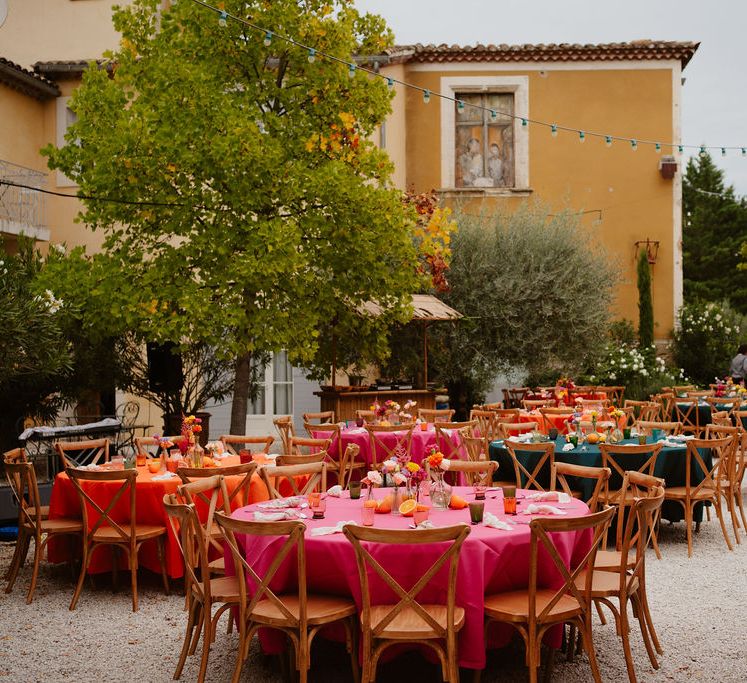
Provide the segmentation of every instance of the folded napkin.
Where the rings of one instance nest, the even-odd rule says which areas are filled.
[[[528,505],[523,514],[534,514],[557,515],[566,515],[566,512],[554,506],[543,503],[535,504],[537,503]]]
[[[279,521],[288,520],[305,519],[306,515],[295,510],[282,510],[277,512],[264,513],[258,511],[254,513],[254,521]]]
[[[282,509],[303,507],[307,507],[306,501],[301,496],[295,496],[293,497],[282,498],[266,501],[258,504],[258,507],[262,509]]]
[[[340,498],[343,490],[341,485],[335,485],[328,489],[327,494],[328,496]]]
[[[563,445],[562,450],[563,452],[567,452],[573,450],[574,450],[575,446],[571,443],[567,443]]]
[[[342,521],[338,522],[335,526],[325,527],[320,527],[312,528],[310,532],[310,536],[316,536],[329,535],[342,532],[344,526],[349,525],[356,525],[356,521],[349,520],[347,521]]]
[[[508,531],[512,530],[511,525],[501,520],[496,516],[489,512],[484,512],[483,519],[483,525],[496,529]]]
[[[166,472],[152,477],[151,481],[163,481],[178,477],[177,473],[170,472]]]
[[[91,463],[92,464],[79,466],[73,469],[75,469],[93,471],[103,471],[103,468],[101,467],[97,464]]]
[[[571,498],[566,492],[549,491],[547,492],[539,492],[526,496],[527,500],[532,500],[540,502],[548,502],[571,503]]]
[[[428,521],[427,519],[422,522],[416,526],[416,529],[432,529],[436,528],[434,524],[429,520]]]

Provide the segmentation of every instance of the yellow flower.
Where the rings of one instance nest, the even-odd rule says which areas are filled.
[[[414,473],[420,470],[420,466],[416,463],[412,461],[408,461],[406,465],[407,470],[411,472],[412,473]]]

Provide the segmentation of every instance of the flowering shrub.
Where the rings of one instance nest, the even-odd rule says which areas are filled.
[[[742,325],[741,317],[725,303],[721,304],[711,302],[687,304],[681,308],[678,317],[678,329],[675,331],[673,349],[675,360],[697,384],[706,385],[713,381],[713,376],[723,376],[728,372],[730,360],[735,354],[741,341]]]

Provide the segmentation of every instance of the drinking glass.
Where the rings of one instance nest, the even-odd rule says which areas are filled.
[[[322,519],[325,517],[326,507],[326,499],[320,496],[314,498],[313,504],[311,504],[311,508],[312,514],[314,519]]]
[[[573,446],[575,448],[577,447],[578,443],[578,437],[576,434],[572,434],[569,438],[570,442]]]
[[[647,438],[645,434],[639,434],[638,437],[638,441],[639,445],[646,445],[647,442]]]
[[[425,506],[419,506],[413,513],[413,520],[415,525],[417,526],[428,519],[429,513],[429,507]]]
[[[503,487],[503,496],[504,514],[516,515],[516,487]]]
[[[373,526],[375,517],[375,507],[366,505],[364,505],[361,512],[362,522],[363,526]]]
[[[361,494],[361,484],[360,480],[355,482],[350,482],[349,489],[350,499],[355,500],[359,499]]]
[[[631,429],[629,428],[624,428],[623,431],[623,435],[624,439],[630,439],[631,437]]]
[[[471,523],[474,525],[479,524],[483,519],[484,509],[485,503],[481,501],[477,502],[470,502],[469,507]]]
[[[479,501],[481,500],[485,500],[487,487],[483,483],[478,483],[473,486],[473,490],[475,495],[475,500]],[[481,472],[478,476],[483,476]]]
[[[559,432],[557,428],[553,427],[548,430],[548,435],[551,441],[553,441],[557,440]]]

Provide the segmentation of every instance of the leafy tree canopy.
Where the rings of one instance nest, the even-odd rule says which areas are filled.
[[[725,184],[723,171],[715,165],[708,153],[689,159],[683,182],[683,271],[685,300],[689,302],[729,300],[738,311],[747,314],[747,272],[739,269],[740,247],[747,239],[747,204],[744,199],[735,196],[734,188]],[[741,258],[747,257],[747,251],[743,246]]]
[[[191,2],[181,2],[158,18],[157,0],[138,0],[114,12],[114,23],[123,40],[101,69],[92,64],[70,103],[78,121],[70,127],[64,148],[46,147],[50,167],[60,169],[80,185],[80,194],[129,202],[86,201],[82,221],[105,232],[104,253],[90,261],[90,324],[114,316],[122,329],[134,329],[150,340],[207,342],[228,358],[286,348],[294,363],[327,366],[329,338],[319,334],[322,321],[344,320],[343,329],[355,329],[360,316],[352,313],[365,301],[375,299],[391,313],[366,323],[361,339],[374,346],[383,343],[385,329],[392,319],[407,319],[409,296],[418,286],[415,212],[402,203],[401,193],[389,187],[390,161],[370,140],[389,109],[391,94],[384,83],[358,72],[350,79],[347,66],[319,59],[310,64],[306,52],[276,39],[265,47],[262,35],[232,21],[222,28],[213,14]],[[270,2],[226,0],[225,10],[348,61],[355,54],[377,54],[392,41],[380,17],[359,14],[349,1]]]

